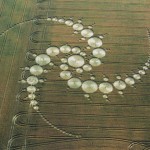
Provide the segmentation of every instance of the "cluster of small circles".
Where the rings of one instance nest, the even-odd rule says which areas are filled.
[[[28,99],[30,99],[30,105],[34,108],[32,109],[39,110],[38,101],[36,99],[37,97],[35,93],[39,90],[36,86],[38,83],[42,83],[45,81],[42,79],[38,79],[37,76],[30,75],[32,76],[30,76],[25,80],[20,81],[23,83],[27,83],[28,85],[26,89],[28,93]]]
[[[135,84],[135,80],[140,80],[142,75],[143,75],[147,72],[144,72],[149,69],[149,65],[150,65],[149,61],[145,63],[141,70],[140,70],[131,77],[128,77],[123,81],[120,76],[117,76],[117,80],[115,82],[111,83],[109,82],[108,78],[103,78],[104,81],[98,84],[95,80],[95,77],[91,77],[89,80],[83,81],[82,82],[80,78],[73,77],[71,71],[69,71],[69,67],[71,67],[75,68],[76,72],[80,74],[84,71],[88,72],[92,70],[92,67],[96,67],[101,65],[101,58],[105,57],[106,53],[105,49],[99,48],[102,46],[102,42],[101,38],[103,37],[98,37],[94,36],[94,33],[91,26],[87,27],[89,28],[84,28],[84,27],[81,20],[80,20],[76,23],[74,23],[72,19],[68,19],[66,20],[62,18],[60,19],[59,19],[55,17],[53,18],[47,18],[48,22],[50,20],[56,22],[63,23],[70,27],[72,26],[75,31],[80,32],[83,37],[83,38],[87,38],[88,44],[88,46],[94,48],[92,52],[93,57],[92,57],[87,64],[83,56],[86,56],[86,53],[81,51],[81,48],[77,46],[72,48],[71,46],[67,45],[62,45],[62,46],[58,48],[57,46],[51,46],[47,48],[45,53],[43,54],[38,54],[40,55],[32,54],[34,55],[36,64],[30,67],[25,67],[25,70],[27,70],[32,74],[25,80],[20,81],[23,83],[27,83],[29,85],[27,86],[28,98],[30,99],[30,103],[36,111],[37,110],[39,109],[38,103],[36,100],[36,96],[35,92],[37,91],[36,85],[39,83],[43,83],[45,81],[42,79],[38,79],[38,75],[39,77],[42,73],[46,73],[49,71],[43,68],[46,64],[47,65],[53,66],[52,58],[60,54],[60,52],[65,54],[69,53],[73,54],[67,58],[61,58],[62,65],[61,63],[60,68],[62,70],[60,73],[60,77],[65,80],[68,80],[67,85],[72,89],[77,89],[81,87],[85,94],[86,92],[85,97],[89,98],[89,94],[94,93],[99,89],[99,91],[103,93],[103,98],[108,98],[107,94],[111,93],[114,89],[114,88],[118,90],[119,90],[118,94],[123,94],[122,90],[123,90],[129,85],[131,86]]]
[[[106,52],[104,49],[100,48],[102,45],[102,36],[94,36],[94,33],[92,29],[92,26],[87,26],[89,27],[85,28],[81,20],[78,20],[75,24],[74,21],[71,19],[66,19],[62,18],[58,19],[57,17],[52,17],[54,18],[47,18],[48,21],[52,21],[61,23],[73,28],[76,34],[80,32],[81,35],[84,40],[87,39],[88,47],[88,49],[93,48],[92,54],[93,56],[89,61],[88,63],[85,63],[84,56],[86,56],[86,53],[80,51],[82,50],[78,47],[71,48],[70,46],[66,45],[61,46],[60,49],[56,47],[51,47],[48,49],[47,50],[48,53],[46,54],[50,55],[54,50],[52,49],[55,49],[55,55],[58,55],[60,51],[61,52],[64,53],[68,53],[72,52],[74,54],[67,59],[65,58],[61,59],[62,63],[60,66],[61,70],[60,77],[65,80],[68,80],[68,86],[71,88],[78,88],[82,85],[82,89],[87,93],[93,93],[97,90],[97,86],[90,87],[89,84],[92,83],[94,83],[90,86],[97,84],[95,82],[91,80],[83,82],[83,84],[80,82],[82,81],[78,78],[74,78],[72,77],[72,73],[73,72],[69,71],[69,66],[75,68],[77,73],[83,73],[83,71],[91,71],[92,69],[92,67],[96,67],[101,65],[101,58],[105,57],[106,53]]]
[[[75,22],[71,19],[67,19],[54,17],[52,18],[47,18],[48,21],[51,21],[65,24],[66,25],[73,28],[74,31],[79,32],[80,32],[80,33],[83,38],[83,39],[87,39],[87,41],[89,49],[92,48],[93,48],[92,54],[94,58],[90,61],[90,65],[91,64],[94,66],[99,66],[101,63],[100,59],[104,57],[105,57],[106,53],[106,51],[104,49],[100,48],[102,45],[102,40],[103,36],[99,35],[100,36],[94,36],[94,31],[92,30],[92,26],[88,26],[87,28],[83,27],[85,26],[83,25],[81,20],[78,20],[78,21],[74,23]],[[64,46],[59,50],[64,53],[69,53],[71,51],[71,48],[70,47],[66,48],[66,46]],[[75,47],[72,51],[73,52],[76,54],[80,54],[79,53],[82,55],[82,52],[80,53],[80,48]],[[85,53],[84,55],[86,55]],[[57,51],[58,53],[58,50]]]
[[[50,72],[48,71],[50,70],[44,69],[44,66],[48,65],[50,66],[54,66],[54,63],[52,62],[52,58],[60,54],[60,52],[65,54],[72,53],[72,55],[67,58],[61,58],[60,70],[61,69],[62,70],[60,73],[60,77],[65,80],[69,80],[67,82],[68,87],[72,89],[76,89],[80,88],[85,92],[84,97],[85,97],[89,100],[90,100],[90,96],[89,94],[97,92],[98,90],[103,93],[103,98],[108,99],[108,94],[112,92],[115,89],[119,90],[118,93],[122,95],[123,93],[122,89],[123,90],[129,85],[131,86],[135,84],[135,80],[140,80],[142,75],[146,75],[146,70],[148,70],[150,65],[149,59],[145,64],[142,68],[142,69],[138,71],[138,73],[133,74],[133,76],[128,77],[123,81],[121,77],[122,76],[117,76],[117,80],[115,82],[111,83],[110,83],[108,78],[103,78],[104,81],[98,84],[95,80],[95,76],[91,76],[90,80],[83,81],[82,82],[80,78],[74,77],[73,78],[72,73],[73,72],[69,71],[69,67],[71,67],[75,68],[76,72],[80,74],[84,71],[88,72],[92,70],[92,67],[96,67],[101,65],[101,58],[105,57],[106,53],[106,51],[105,50],[101,48],[102,44],[102,40],[103,36],[94,36],[94,33],[92,29],[92,26],[87,26],[89,27],[85,28],[84,27],[81,20],[78,20],[78,22],[74,23],[72,19],[68,19],[66,20],[62,18],[58,19],[57,17],[52,17],[54,18],[47,18],[48,22],[50,20],[56,22],[63,23],[73,28],[75,34],[76,33],[81,33],[82,38],[80,39],[85,40],[87,39],[87,43],[88,43],[87,49],[89,49],[93,48],[92,55],[93,57],[89,59],[89,62],[87,63],[84,58],[87,54],[85,52],[81,51],[81,48],[77,46],[72,48],[71,46],[67,45],[62,45],[62,46],[58,48],[57,46],[51,46],[47,49],[45,53],[37,55],[33,53],[33,57],[35,57],[35,64],[29,67],[26,67],[23,69],[30,72],[30,76],[28,76],[26,80],[20,80],[23,84],[27,83],[26,91],[28,92],[28,99],[30,100],[30,104],[33,108],[34,110],[39,111],[39,104],[37,100],[37,96],[36,92],[40,90],[35,86],[39,83],[42,83],[46,81],[37,77],[41,75],[41,74]],[[47,121],[46,121],[50,126],[59,131],[70,136],[71,136],[80,137],[66,132],[56,127]]]
[[[133,78],[136,80],[140,80],[142,75],[145,75],[147,70],[148,70],[150,65],[149,61],[147,62],[146,62],[144,66],[140,67],[143,69],[138,70],[138,73],[133,74]],[[133,82],[133,84],[134,84],[134,83]]]
[[[84,92],[89,94],[91,93],[95,93],[98,89],[98,87],[101,92],[106,94],[107,92],[107,94],[112,92],[113,90],[113,88],[111,84],[107,82],[102,82],[104,83],[99,84],[99,87],[98,85],[95,81],[91,80],[87,80],[83,82],[78,78],[70,78],[67,83],[70,88],[75,89],[79,88],[81,87]]]
[[[38,101],[36,99],[37,97],[35,93],[40,89],[35,88],[38,83],[42,83],[46,80],[42,79],[39,79],[38,76],[39,76],[43,73],[47,73],[49,71],[43,68],[44,66],[49,64],[50,66],[55,65],[51,62],[51,58],[46,54],[41,54],[37,55],[33,54],[35,56],[35,60],[36,64],[30,67],[25,67],[24,70],[29,71],[31,75],[29,77],[28,76],[26,80],[22,80],[21,82],[23,83],[27,83],[28,85],[26,91],[27,89],[28,95],[28,99],[30,99],[30,105],[34,108],[32,109],[39,110],[39,108]]]
[[[145,70],[148,70],[149,63],[146,63],[146,65],[142,67],[144,69],[139,70],[138,73],[133,74],[133,77],[126,77],[123,82],[122,78],[121,80],[121,76],[117,76],[117,80],[115,82],[111,83],[108,82],[108,78],[104,78],[104,82],[103,82],[98,85],[95,81],[91,80],[93,79],[82,82],[79,78],[72,78],[71,72],[69,71],[60,73],[63,75],[61,77],[69,81],[67,83],[70,88],[75,89],[76,89],[81,87],[84,92],[87,93],[93,93],[97,91],[99,89],[101,93],[108,94],[112,92],[114,88],[120,91],[118,93],[122,95],[123,94],[122,90],[124,90],[127,86],[127,85],[131,86],[135,84],[135,79],[137,80],[141,79],[141,76],[146,74]],[[104,95],[105,99],[106,98],[108,97]]]

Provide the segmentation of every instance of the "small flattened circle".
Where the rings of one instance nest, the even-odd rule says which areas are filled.
[[[28,85],[27,90],[29,93],[33,93],[36,92],[36,87],[34,86],[29,86]]]
[[[90,29],[84,29],[81,31],[81,35],[86,38],[89,38],[93,36],[94,34],[94,32]]]
[[[93,59],[90,59],[89,63],[91,64],[89,65],[96,67],[101,65],[101,61],[97,58],[92,58]]]
[[[28,98],[31,99],[35,99],[36,97],[36,95],[32,93],[28,95]]]
[[[79,31],[83,29],[83,25],[80,23],[75,23],[73,26],[73,28],[74,30]]]
[[[38,82],[38,78],[34,76],[29,76],[27,79],[27,83],[31,85],[36,85]]]
[[[51,61],[49,56],[45,54],[42,54],[38,55],[35,59],[36,63],[40,65],[41,66],[43,66],[49,64],[50,62]]]
[[[53,56],[51,57],[56,56],[60,53],[59,48],[58,48],[54,46],[53,47],[49,47],[46,51],[47,55],[51,56]]]
[[[73,67],[77,68],[83,66],[85,62],[83,57],[79,55],[73,55],[69,57],[68,60],[68,64]]]
[[[69,68],[67,64],[61,64],[60,67],[61,70],[68,70],[68,68]]]
[[[63,71],[60,73],[60,77],[65,80],[67,80],[71,78],[72,76],[71,72],[69,71]]]
[[[76,78],[73,78],[69,79],[67,83],[70,88],[75,89],[79,88],[81,85],[82,84],[80,79]]]
[[[86,57],[86,53],[84,52],[80,52],[80,55],[84,57],[85,55]]]
[[[148,70],[148,67],[147,66],[143,66],[143,70]]]
[[[38,76],[42,74],[44,70],[43,69],[41,66],[37,65],[33,65],[30,69],[30,73],[33,75]]]
[[[91,37],[88,41],[88,45],[94,48],[98,48],[98,47],[102,46],[102,40],[100,38],[96,37]]]
[[[148,62],[146,62],[145,64],[148,68],[150,65],[150,63]]]
[[[67,26],[71,26],[75,23],[70,19],[69,19],[65,21],[65,23]]]
[[[126,84],[131,85],[135,84],[135,82],[133,78],[129,77],[125,79]]]
[[[60,51],[63,53],[69,53],[71,51],[71,47],[68,45],[64,45],[60,47]]]
[[[120,90],[124,90],[126,87],[126,85],[124,81],[118,80],[119,81],[115,81],[113,84],[116,89]]]
[[[93,93],[97,91],[98,87],[97,83],[91,80],[86,80],[88,81],[83,82],[82,86],[82,90],[86,93]]]
[[[82,50],[78,47],[74,47],[73,46],[72,51],[74,54],[79,54],[81,51]]]
[[[78,68],[77,67],[76,72],[80,74],[83,73],[83,69],[82,68]]]
[[[107,82],[104,82],[99,85],[99,89],[102,93],[106,93],[107,94],[112,92],[113,91],[113,87],[112,84],[111,84]]]
[[[105,50],[104,50],[100,48],[96,48],[98,49],[94,49],[92,53],[94,54],[92,55],[98,58],[102,58],[105,57],[106,53]]]
[[[61,62],[63,63],[67,63],[67,59],[65,58],[61,58]]]
[[[133,77],[134,79],[138,80],[142,79],[141,78],[140,74],[134,74]]]
[[[138,73],[141,75],[145,75],[147,73],[143,70],[139,70]]]
[[[66,21],[62,18],[61,18],[57,21],[60,23],[64,23]]]
[[[30,103],[30,105],[35,106],[39,103],[35,100],[31,100]]]
[[[87,71],[91,71],[92,70],[92,66],[88,64],[86,64],[83,66],[83,70]]]

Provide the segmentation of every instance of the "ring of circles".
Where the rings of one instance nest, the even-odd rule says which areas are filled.
[[[142,67],[142,69],[138,70],[138,72],[133,74],[133,76],[129,76],[124,79],[126,80],[122,80],[121,76],[117,76],[115,81],[111,83],[108,80],[108,78],[104,77],[102,82],[98,84],[95,80],[95,77],[91,77],[89,80],[83,81],[79,78],[75,77],[73,77],[72,73],[69,69],[69,67],[71,67],[75,69],[76,73],[80,74],[84,72],[83,71],[87,72],[91,72],[93,68],[102,65],[102,63],[101,59],[106,56],[106,50],[102,48],[102,44],[103,44],[102,40],[104,36],[101,35],[97,36],[94,33],[92,26],[84,27],[84,26],[81,20],[79,20],[75,22],[71,19],[67,19],[54,17],[52,18],[48,18],[45,20],[60,23],[73,28],[75,34],[80,33],[82,37],[81,39],[87,41],[88,47],[87,45],[87,49],[92,49],[92,55],[90,59],[86,61],[85,57],[88,55],[78,46],[72,47],[71,46],[67,44],[60,47],[55,46],[51,46],[46,49],[45,53],[39,54],[40,55],[35,54],[31,54],[34,56],[36,64],[29,67],[25,67],[24,69],[25,71],[29,71],[31,75],[26,78],[28,79],[24,80],[21,80],[21,83],[27,83],[27,87],[26,89],[28,93],[28,97],[30,100],[30,104],[35,110],[39,110],[39,107],[38,102],[36,99],[37,95],[36,94],[37,89],[36,84],[44,82],[44,80],[38,78],[41,74],[49,72],[48,70],[44,69],[44,66],[48,65],[53,66],[56,64],[52,60],[61,53],[68,54],[72,54],[66,58],[61,58],[61,62],[60,69],[62,70],[60,73],[60,78],[67,81],[68,88],[75,89],[81,88],[84,93],[85,93],[85,97],[89,98],[90,96],[89,94],[97,92],[98,90],[103,94],[103,98],[108,98],[108,96],[107,95],[111,93],[114,89],[118,90],[118,93],[122,95],[124,90],[126,89],[127,85],[131,86],[135,84],[137,79],[137,81],[141,79],[141,76],[146,74],[146,70],[148,70],[150,65],[149,59]]]

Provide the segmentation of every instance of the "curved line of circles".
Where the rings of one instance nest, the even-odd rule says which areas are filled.
[[[75,34],[79,34],[79,31],[82,36],[81,40],[87,40],[88,45],[86,49],[93,49],[92,53],[93,57],[90,59],[88,63],[85,63],[85,59],[83,58],[87,55],[85,52],[81,51],[81,48],[77,46],[72,48],[72,47],[68,45],[64,45],[58,48],[57,46],[50,46],[47,50],[46,48],[46,53],[39,54],[39,55],[31,53],[30,53],[34,58],[36,64],[31,66],[32,67],[26,67],[22,69],[25,71],[29,71],[31,75],[25,80],[23,78],[20,82],[24,84],[25,82],[29,85],[26,90],[28,93],[28,99],[30,100],[30,104],[33,108],[34,110],[38,112],[42,119],[50,126],[54,129],[66,135],[78,138],[81,136],[79,135],[75,135],[58,128],[54,125],[40,112],[38,103],[36,99],[37,95],[34,93],[38,90],[35,85],[39,83],[42,83],[46,81],[37,77],[44,73],[48,73],[50,71],[42,68],[46,65],[54,66],[55,64],[51,60],[52,58],[57,56],[61,52],[65,54],[72,53],[72,55],[67,58],[61,58],[61,62],[60,69],[63,71],[59,74],[61,78],[68,81],[67,82],[68,86],[72,89],[77,89],[81,87],[82,89],[85,93],[84,97],[89,98],[89,94],[94,93],[99,89],[103,94],[103,98],[107,99],[109,97],[106,95],[112,92],[114,88],[118,90],[118,93],[122,95],[123,94],[123,90],[128,86],[126,85],[132,86],[135,84],[135,80],[140,80],[142,75],[146,75],[146,70],[148,70],[150,65],[150,61],[148,58],[148,60],[144,65],[141,70],[137,71],[139,72],[132,75],[134,76],[127,77],[124,81],[121,78],[121,76],[116,76],[117,80],[112,84],[113,83],[108,82],[109,79],[105,77],[103,82],[98,85],[95,81],[95,77],[90,77],[92,78],[83,82],[79,79],[81,78],[76,78],[72,77],[72,73],[68,70],[70,66],[71,67],[75,69],[77,73],[81,74],[83,71],[90,72],[92,69],[92,67],[97,67],[101,65],[101,58],[105,57],[106,53],[106,51],[105,50],[101,48],[102,44],[102,40],[103,36],[102,35],[96,36],[94,35],[94,31],[92,30],[92,26],[89,26],[85,29],[83,24],[81,20],[78,20],[78,22],[75,22],[71,19],[66,19],[62,18],[58,19],[57,17],[52,17],[54,18],[47,18],[47,21],[57,22],[63,24],[73,28]]]

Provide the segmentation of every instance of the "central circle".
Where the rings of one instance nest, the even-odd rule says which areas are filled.
[[[83,66],[85,62],[83,57],[79,55],[73,55],[69,57],[68,60],[68,64],[73,67],[77,68]]]

